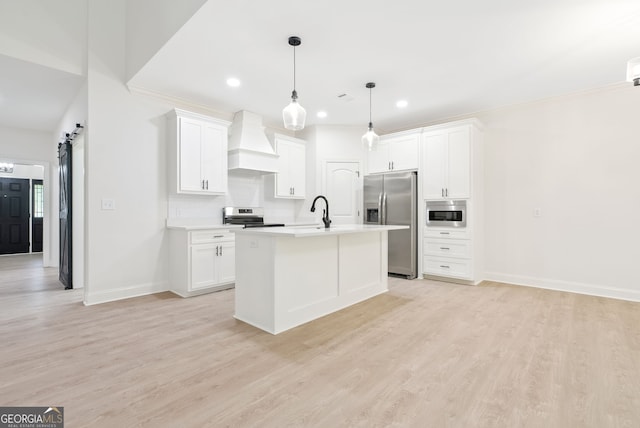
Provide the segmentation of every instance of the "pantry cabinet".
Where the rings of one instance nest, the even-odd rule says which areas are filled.
[[[169,115],[169,168],[170,189],[173,193],[182,194],[211,195],[219,195],[227,193],[227,158],[228,130],[229,122],[175,108]]]
[[[274,145],[276,153],[279,155],[277,167],[277,172],[275,175],[275,198],[298,199],[304,199],[306,191],[306,152],[305,141],[296,138],[274,133]]]
[[[377,149],[368,152],[368,169],[369,173],[379,173],[392,171],[409,170],[414,170],[419,168],[419,153],[420,131],[406,132],[386,135],[381,137],[380,142]]]
[[[191,296],[232,287],[235,280],[235,237],[233,233],[224,229],[191,230],[177,229],[170,229],[170,290],[183,297]]]

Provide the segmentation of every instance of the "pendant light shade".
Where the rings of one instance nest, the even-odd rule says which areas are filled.
[[[290,104],[283,109],[283,117],[284,127],[287,129],[296,131],[304,129],[306,116],[306,111],[297,101],[298,96],[295,88],[296,84],[295,54],[295,47],[301,45],[301,39],[295,35],[288,38],[289,45],[294,47],[293,88]]]
[[[371,118],[372,92],[371,90],[375,87],[375,83],[370,82],[365,85],[370,91],[370,120],[368,126],[368,131],[363,135],[362,140],[364,146],[370,151],[376,150],[380,139],[380,137],[374,132]]]
[[[634,86],[640,86],[640,57],[632,59],[628,61],[627,68],[627,81],[634,83]]]

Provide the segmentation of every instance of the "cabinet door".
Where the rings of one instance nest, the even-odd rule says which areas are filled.
[[[306,187],[306,150],[303,144],[296,142],[283,139],[276,139],[276,148],[279,156],[278,163],[278,171],[275,177],[275,197],[284,198],[304,198]]]
[[[376,150],[368,151],[368,173],[375,173],[386,172],[390,170],[389,146],[387,142],[383,142],[381,141],[378,146]]]
[[[279,156],[277,166],[278,171],[275,176],[275,197],[292,197],[292,190],[290,172],[290,152],[288,149],[289,146],[286,141],[280,140],[276,141],[277,152]]]
[[[226,130],[212,124],[203,124],[203,134],[201,146],[202,166],[202,179],[205,180],[205,191],[213,194],[225,193],[227,190],[227,153]]]
[[[470,149],[469,128],[466,127],[450,131],[448,137],[448,151],[447,156],[448,160],[447,165],[448,172],[447,177],[446,196],[451,199],[470,198]]]
[[[220,250],[220,254],[216,261],[218,274],[217,282],[221,284],[235,281],[235,242],[223,242],[219,244]]]
[[[447,144],[447,133],[428,135],[424,137],[423,156],[423,194],[425,199],[443,199],[444,195],[444,190],[446,186],[445,180]]]
[[[190,290],[195,290],[213,285],[217,282],[216,277],[216,270],[215,263],[219,244],[205,244],[201,245],[191,246],[190,253],[191,267],[190,265],[191,279],[189,284]]]
[[[201,142],[203,129],[201,123],[197,121],[185,118],[179,118],[180,123],[178,148],[179,164],[179,181],[178,192],[202,192],[203,188],[202,182],[201,165]]]
[[[395,138],[389,141],[390,160],[392,163],[392,170],[397,170],[418,169],[419,163],[418,155],[419,151],[419,135],[411,135],[402,137]]]
[[[293,189],[293,196],[300,198],[305,196],[306,179],[305,175],[306,167],[305,169],[306,161],[306,148],[300,144],[291,144],[289,147],[289,155],[290,177],[291,185]]]

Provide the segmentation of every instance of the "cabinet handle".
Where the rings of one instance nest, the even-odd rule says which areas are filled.
[[[206,190],[208,190],[208,180],[206,180]]]
[[[441,250],[450,250],[450,248],[446,247],[440,247]]]
[[[205,187],[204,186],[204,180],[202,180],[201,185],[201,189],[205,190],[204,189]]]
[[[441,235],[448,235],[451,233],[447,232],[440,232]]]
[[[445,191],[445,196],[448,197],[448,188],[446,188]]]
[[[448,268],[446,269],[450,268],[450,266],[444,265],[440,265],[440,268]]]
[[[223,246],[220,246],[220,256],[224,255],[223,254]]]
[[[214,235],[213,238],[222,238],[225,236],[223,235]]]
[[[441,196],[444,197],[444,188],[441,188]]]
[[[394,161],[392,161],[391,164],[391,169],[394,170],[395,169],[394,165]]]
[[[216,246],[216,256],[219,256],[219,246]]]
[[[292,195],[295,195],[295,187],[292,187]]]
[[[391,163],[389,160],[388,165],[388,170],[391,170]]]

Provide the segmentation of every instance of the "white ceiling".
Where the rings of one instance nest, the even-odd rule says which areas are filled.
[[[616,0],[541,0],[530,2],[507,0],[459,0],[446,2],[429,0],[326,0],[319,2],[292,0],[251,1],[237,0],[228,2],[208,1],[194,16],[130,81],[130,85],[189,100],[225,111],[249,110],[263,115],[266,123],[281,123],[281,109],[288,103],[292,88],[293,49],[286,43],[289,35],[302,37],[302,45],[296,48],[297,86],[300,104],[308,111],[307,124],[361,124],[365,129],[369,113],[367,82],[372,81],[378,85],[373,91],[373,122],[376,129],[388,132],[474,112],[619,83],[625,80],[626,61],[640,55],[640,2]],[[240,88],[230,88],[224,83],[231,75],[243,81]],[[408,107],[399,110],[394,104],[401,99],[408,100]],[[328,112],[328,118],[318,119],[315,113],[320,110]],[[344,93],[354,98],[350,101],[340,101],[337,96]]]
[[[228,112],[249,110],[263,115],[266,124],[280,125],[282,108],[288,103],[292,87],[293,50],[286,41],[291,34],[302,37],[302,45],[296,49],[299,102],[308,110],[307,124],[367,125],[369,112],[367,81],[377,82],[373,94],[373,124],[380,134],[493,108],[624,82],[627,59],[640,56],[640,0],[540,0],[533,2],[514,0],[456,0],[452,1],[416,0],[325,0],[319,3],[296,0],[254,1],[250,0],[208,1],[128,83],[132,85]],[[57,66],[48,67],[15,55],[0,55],[0,125],[53,131],[85,78],[76,71]],[[42,18],[21,22],[6,14],[0,35],[20,32],[22,39],[43,26]],[[69,35],[61,32],[57,39],[67,40],[49,60],[65,61],[64,52],[86,52],[86,42],[78,39],[70,48]],[[56,35],[54,26],[67,25],[54,16],[43,33]],[[241,79],[242,87],[229,89],[224,82],[230,75]],[[82,13],[82,0],[74,0],[64,13]],[[38,14],[52,13],[48,0],[38,0]],[[409,101],[405,110],[394,106],[399,98]],[[325,120],[315,117],[319,109],[329,113]],[[350,95],[350,102],[337,99],[343,93]],[[79,28],[76,39],[87,31]]]
[[[52,131],[57,127],[66,110],[77,94],[84,80],[82,76],[0,54],[0,126],[12,128],[26,129],[42,131]]]

